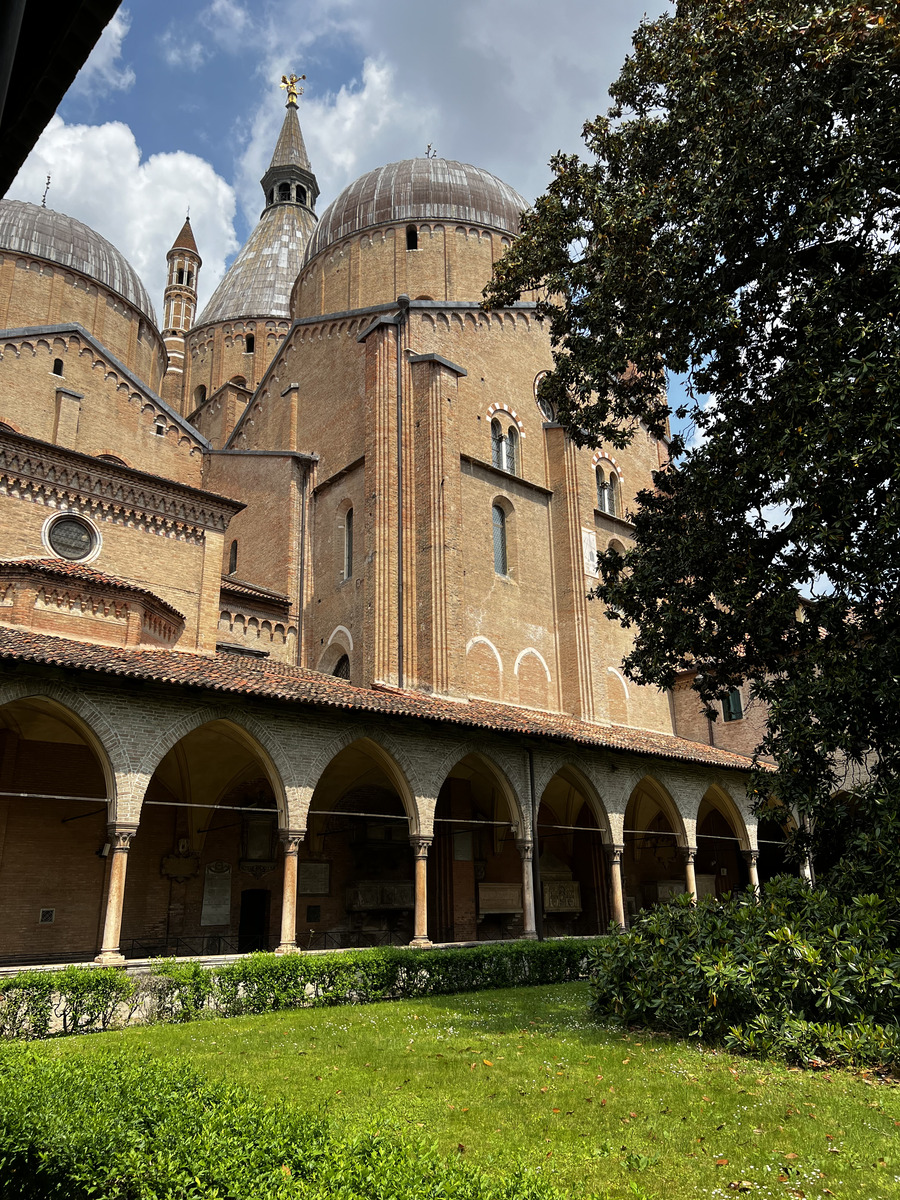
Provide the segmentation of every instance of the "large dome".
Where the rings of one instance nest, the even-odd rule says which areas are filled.
[[[140,311],[156,326],[156,316],[149,296],[137,273],[121,253],[108,241],[85,224],[69,216],[27,202],[7,199],[0,201],[0,251],[6,250],[50,261],[89,277],[123,298]]]
[[[468,164],[437,158],[415,158],[393,163],[367,173],[348,186],[324,212],[306,249],[305,262],[309,261],[326,247],[350,235],[371,227],[408,221],[437,220],[457,221],[485,226],[514,235],[519,232],[519,215],[528,205],[525,199],[500,179],[484,170]]]

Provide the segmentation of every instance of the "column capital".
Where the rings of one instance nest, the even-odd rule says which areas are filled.
[[[604,843],[604,849],[609,858],[616,863],[621,862],[624,853],[625,847],[624,843]]]
[[[113,851],[128,851],[131,842],[138,830],[138,824],[133,822],[112,822],[107,825],[107,835],[111,843]]]
[[[758,861],[759,851],[754,849],[745,849],[741,851],[743,856],[748,863],[755,865]]]
[[[429,837],[418,835],[410,835],[409,841],[414,853],[415,858],[426,858],[433,839]]]
[[[697,846],[690,846],[686,847],[679,847],[683,862],[693,864],[695,860],[697,852]]]
[[[516,838],[515,843],[523,862],[532,862],[534,851],[534,844],[532,840],[525,838]]]
[[[279,840],[283,843],[285,855],[295,855],[299,852],[299,848],[306,836],[306,829],[281,829],[279,832]]]

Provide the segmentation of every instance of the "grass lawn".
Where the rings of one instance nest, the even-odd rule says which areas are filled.
[[[411,1138],[421,1137],[490,1171],[506,1171],[522,1165],[579,1194],[596,1194],[610,1200],[697,1200],[708,1197],[833,1197],[861,1200],[900,1196],[900,1088],[837,1072],[805,1072],[704,1050],[693,1044],[603,1027],[589,1018],[585,983],[361,1006],[299,1011],[274,1015],[125,1030],[47,1044],[47,1053],[102,1054],[110,1048],[139,1047],[155,1055],[184,1056],[210,1076],[245,1085],[304,1108],[320,1109],[347,1131],[376,1126]]]

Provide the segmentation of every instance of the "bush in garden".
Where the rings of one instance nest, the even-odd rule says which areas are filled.
[[[3,1196],[15,1200],[81,1200],[88,1196],[150,1200],[228,1198],[232,1200],[323,1200],[337,1196],[364,1196],[372,1200],[415,1200],[426,1195],[451,1200],[562,1200],[563,1193],[535,1177],[489,1178],[459,1161],[445,1161],[429,1145],[398,1140],[391,1130],[372,1130],[353,1137],[335,1135],[321,1118],[269,1103],[245,1090],[206,1081],[182,1060],[161,1060],[127,1054],[52,1057],[31,1047],[9,1046],[0,1050],[0,1166]]]
[[[211,969],[196,961],[159,960],[148,975],[130,976],[118,968],[69,967],[58,971],[20,973],[0,985],[0,1037],[26,1039],[48,1037],[52,1032],[73,1033],[102,1030],[137,1016],[146,1021],[181,1022],[218,1016],[236,1016],[303,1007],[329,1006],[537,984],[553,984],[585,977],[589,950],[599,939],[568,939],[542,943],[526,941],[448,950],[417,950],[389,947],[311,955],[257,953]]]
[[[725,1043],[729,1048],[787,1057],[797,1062],[819,1060],[857,1065],[900,1065],[900,961],[890,903],[871,894],[845,902],[823,889],[812,890],[799,880],[784,878],[767,885],[758,904],[748,895],[735,895],[720,903],[706,899],[694,905],[687,896],[639,913],[627,935],[599,942],[590,952],[590,1005],[596,1014]]]

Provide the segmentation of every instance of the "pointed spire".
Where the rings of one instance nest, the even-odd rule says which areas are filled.
[[[188,250],[199,257],[198,249],[193,234],[189,216],[187,216],[181,230],[172,245],[171,250],[180,249]]]
[[[299,123],[296,105],[289,100],[286,113],[280,134],[268,170],[294,166],[306,171],[312,171]]]
[[[281,87],[287,90],[286,113],[270,164],[260,182],[266,198],[265,210],[279,204],[298,204],[314,213],[315,203],[319,193],[318,185],[310,164],[297,114],[297,100],[303,89],[296,86],[305,76],[282,76]]]

